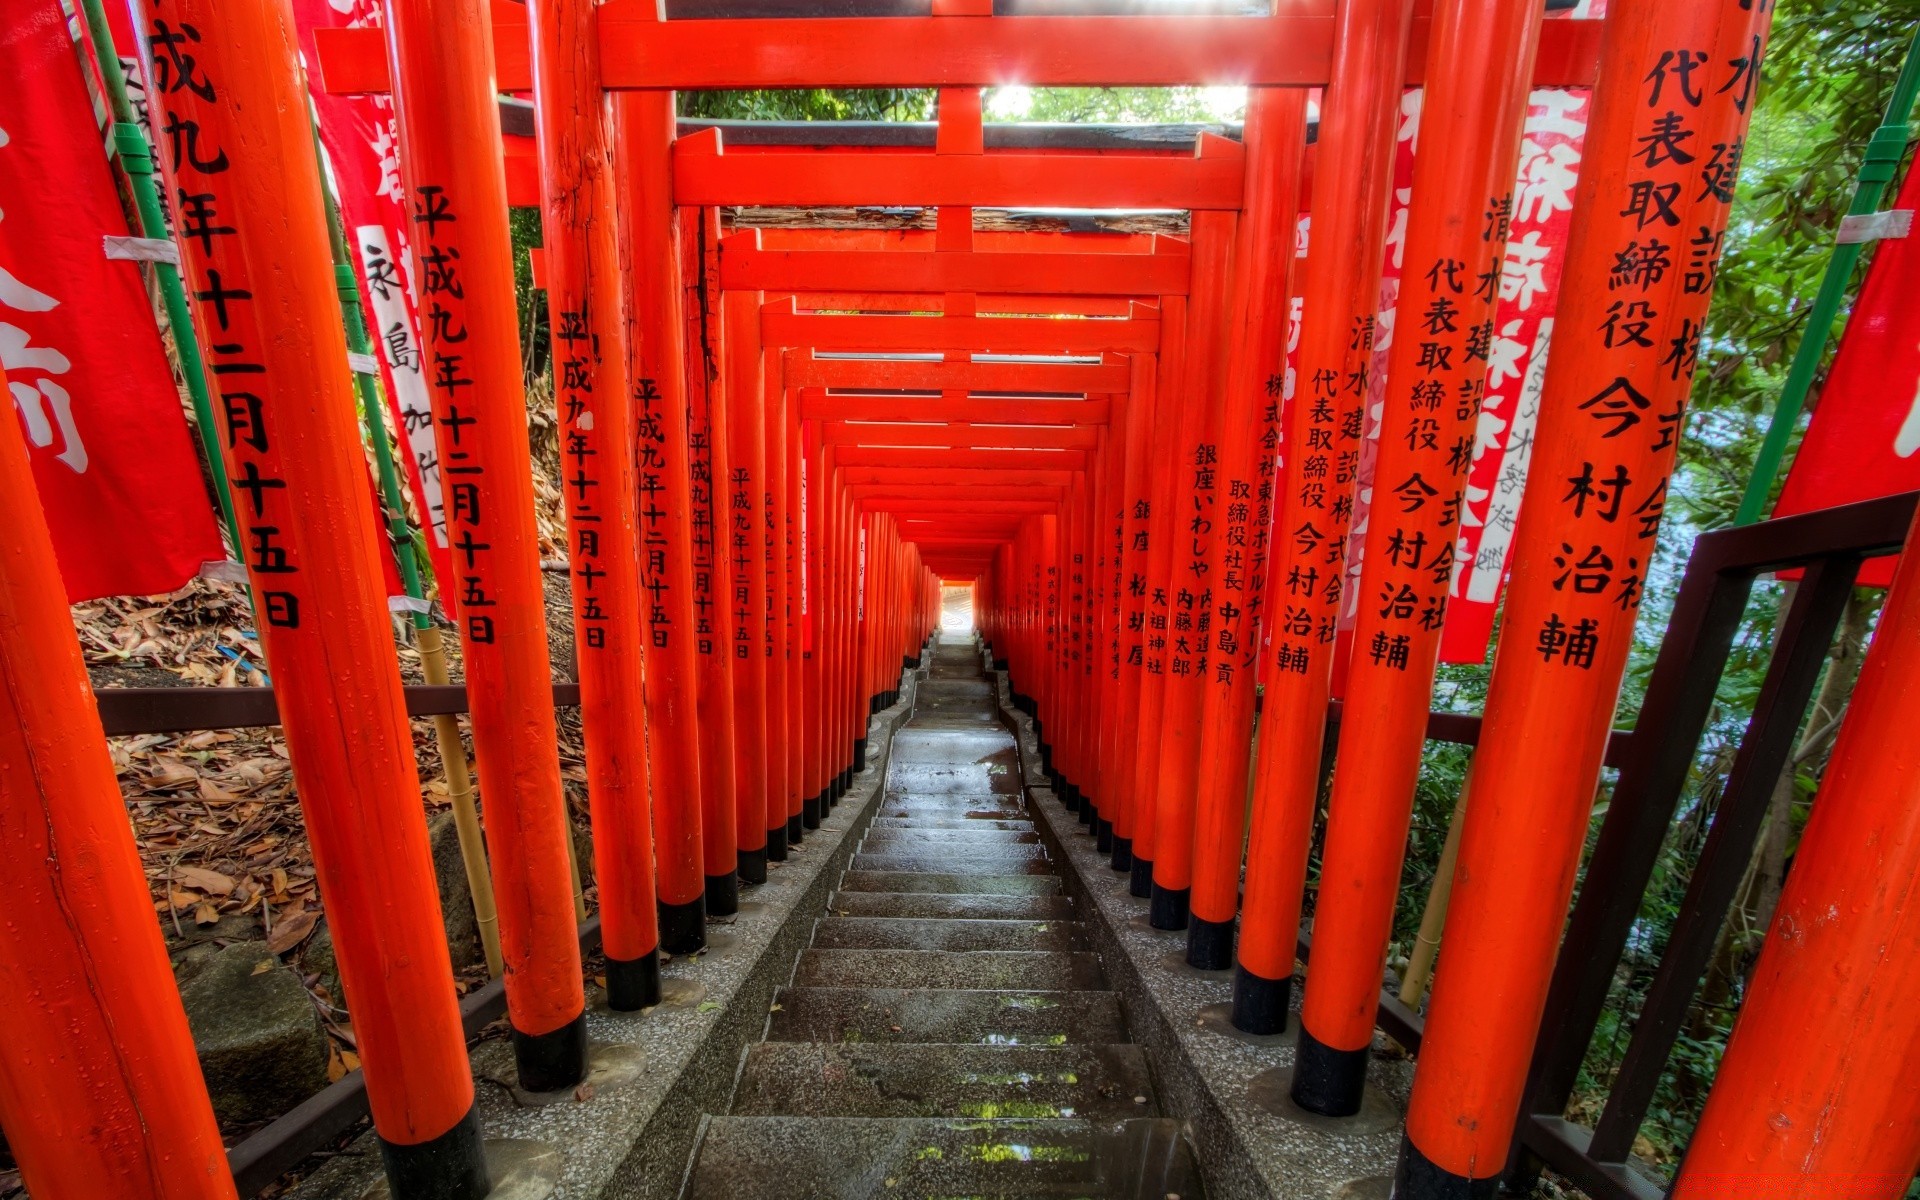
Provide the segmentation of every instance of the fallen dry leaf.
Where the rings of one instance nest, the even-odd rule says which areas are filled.
[[[311,933],[320,915],[317,910],[303,908],[293,913],[284,915],[275,921],[267,943],[270,950],[277,954],[284,953],[298,945]]]
[[[219,872],[203,868],[190,866],[176,867],[174,874],[177,880],[200,891],[219,896],[230,895],[234,890],[237,883],[234,879]]]

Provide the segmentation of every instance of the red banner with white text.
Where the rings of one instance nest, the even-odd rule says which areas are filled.
[[[6,79],[7,102],[0,110],[0,359],[16,418],[24,434],[69,599],[171,591],[190,581],[204,562],[226,556],[175,382],[165,356],[138,257],[149,248],[132,239],[106,154],[101,114],[90,94],[74,34],[58,0],[17,0],[0,30],[0,78]]]
[[[1773,514],[1784,516],[1920,489],[1920,297],[1914,282],[1920,279],[1920,229],[1878,245],[1826,380],[1819,391],[1808,427]],[[1864,563],[1859,579],[1864,585],[1889,586],[1894,559],[1889,557]],[[1910,170],[1893,211],[1920,209],[1920,170]]]

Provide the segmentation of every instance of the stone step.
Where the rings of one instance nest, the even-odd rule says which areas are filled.
[[[922,799],[893,796],[888,798],[876,820],[890,819],[950,821],[1031,821],[1031,815],[1022,805],[1004,803],[992,798],[979,798],[953,803],[935,804]]]
[[[936,871],[910,870],[906,871],[853,869],[846,872],[840,883],[841,891],[1007,895],[1064,895],[1063,883],[1057,876],[1049,875],[953,873],[943,869]]]
[[[1045,855],[1045,847],[1011,847],[1006,851],[981,851],[964,854],[905,854],[860,852],[852,859],[851,868],[858,871],[903,873],[934,872],[949,874],[1022,875],[1052,876],[1057,868]],[[1010,853],[1018,848],[1035,851],[1032,855]]]
[[[1019,1198],[1099,1196],[1119,1200],[1193,1200],[1200,1195],[1198,1176],[1177,1121],[1157,1117],[1124,1121],[1048,1120],[887,1119],[848,1117],[726,1116],[709,1121],[684,1192],[687,1200],[865,1200],[959,1196]]]
[[[894,949],[962,952],[1001,951],[1083,951],[1091,948],[1084,927],[1076,921],[1027,921],[1007,919],[931,919],[830,916],[816,923],[812,945],[819,949]]]
[[[850,917],[874,917],[970,919],[1027,921],[1070,920],[1076,915],[1073,901],[1065,896],[948,895],[928,893],[889,893],[840,891],[829,904],[829,913]]]
[[[1029,818],[912,817],[904,815],[876,817],[869,826],[871,832],[914,830],[966,832],[970,830],[1036,832],[1035,823]]]
[[[1102,1044],[1126,1041],[1127,1033],[1116,993],[1102,990],[1054,991],[936,990],[871,987],[831,988],[789,986],[777,991],[767,1041],[842,1043],[949,1043],[979,1045],[1040,1045]]]
[[[1041,842],[1037,830],[951,829],[882,827],[877,829],[870,829],[863,841],[864,846],[871,849],[880,846],[927,846],[937,849],[958,844],[966,846],[1031,845]]]
[[[871,949],[808,949],[801,953],[792,981],[793,986],[942,988],[1034,990],[1099,990],[1106,985],[1097,957],[1089,952],[993,951],[962,952]]]
[[[1030,1119],[1053,1118],[1121,1119],[1157,1116],[1147,1063],[1139,1046],[1097,1045],[1051,1047],[913,1044],[828,1044],[769,1042],[750,1046],[731,1110],[733,1115],[912,1117],[960,1116],[981,1119]]]

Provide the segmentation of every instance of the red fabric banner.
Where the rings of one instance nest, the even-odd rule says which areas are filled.
[[[0,363],[26,441],[70,600],[171,591],[194,577],[203,562],[226,557],[173,376],[166,361],[139,263],[106,257],[105,239],[130,235],[104,148],[105,140],[69,24],[58,0],[19,0],[0,30],[0,77],[8,80],[8,103],[0,118]]]
[[[1903,238],[1887,240],[1876,249],[1827,378],[1818,394],[1811,419],[1773,514],[1784,516],[1920,489],[1920,302],[1913,282],[1920,277],[1920,228]],[[1862,584],[1885,587],[1891,582],[1893,556],[1865,563],[1859,579]],[[1920,210],[1920,170],[1910,170],[1894,209]]]
[[[323,91],[316,71],[315,28],[379,26],[383,9],[378,0],[292,0],[327,164],[335,187],[357,273],[374,357],[378,360],[390,425],[401,448],[416,507],[426,526],[426,539],[436,577],[443,582],[452,578],[439,467],[423,363],[408,233],[410,222],[401,179],[394,109],[390,95],[335,96]],[[454,595],[443,587],[440,601],[451,610]]]

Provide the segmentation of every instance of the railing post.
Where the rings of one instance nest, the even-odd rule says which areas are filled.
[[[1674,461],[1769,16],[1743,0],[1677,5],[1651,0],[1623,0],[1609,12],[1567,257],[1553,358],[1547,371],[1498,653],[1465,810],[1453,890],[1399,1167],[1402,1190],[1413,1198],[1489,1194],[1504,1167],[1588,826],[1592,802]]]
[[[1215,527],[1207,578],[1211,590],[1211,662],[1205,679],[1194,817],[1193,871],[1186,962],[1195,969],[1224,971],[1233,965],[1234,922],[1240,897],[1243,837],[1251,756],[1258,649],[1255,639],[1263,615],[1287,333],[1305,145],[1305,90],[1262,88],[1251,92],[1245,128],[1247,183],[1235,260],[1233,308],[1229,315],[1228,364],[1218,403],[1221,415]]]
[[[395,1196],[477,1199],[490,1189],[419,793],[419,782],[380,567],[383,549],[366,511],[368,480],[357,424],[291,11],[284,2],[229,6],[210,0],[152,0],[146,6],[151,91],[162,124],[178,133],[167,169],[174,188],[206,200],[207,234],[182,236],[183,273],[195,301],[221,420],[221,447],[238,495],[243,545],[276,684],[274,690],[360,1052],[374,1124]],[[551,876],[571,947],[573,931],[563,856]],[[142,1122],[172,1122],[174,1104],[142,1112]],[[151,988],[130,987],[123,994],[155,1012]],[[74,1195],[119,1195],[119,1185],[76,1190]],[[85,729],[94,718],[76,712],[72,727]],[[124,837],[124,816],[115,811],[110,826]],[[193,1168],[210,1169],[195,1150]]]
[[[586,1054],[583,983],[570,876],[571,831],[560,780],[524,401],[501,141],[493,79],[491,21],[483,0],[390,0],[387,34],[403,169],[416,227],[412,245],[423,310],[430,390],[442,475],[448,482],[448,517],[466,671],[495,879],[510,1020],[522,1088],[536,1093],[571,1088],[585,1076]]]
[[[235,1190],[121,797],[19,425],[9,418],[0,429],[0,851],[9,865],[0,894],[10,916],[0,936],[0,1001],[7,1013],[8,1035],[0,1047],[0,1120],[24,1182],[37,1196],[119,1196],[134,1200],[232,1200]]]
[[[601,89],[593,4],[586,0],[533,0],[528,4],[543,196],[545,276],[555,368],[554,398],[560,425],[562,476],[592,823],[609,1007],[632,1012],[660,1002],[660,987],[644,695],[644,613],[641,596],[630,380],[631,352],[619,275],[607,102]]]
[[[642,570],[649,633],[646,682],[661,948],[671,954],[688,954],[706,945],[705,872],[701,816],[702,793],[694,607],[687,396],[683,347],[682,280],[670,183],[675,99],[669,92],[625,91],[613,95],[620,208],[628,235],[627,279],[636,365],[632,385],[637,413]]]
[[[1316,203],[1302,283],[1303,302],[1294,397],[1288,408],[1260,651],[1267,659],[1232,1014],[1235,1027],[1261,1035],[1284,1031],[1289,1019],[1301,912],[1316,806],[1345,556],[1362,440],[1396,139],[1412,12],[1412,0],[1345,0],[1337,6],[1335,52],[1320,125],[1317,194],[1332,201]]]
[[[1341,724],[1292,1097],[1307,1110],[1329,1116],[1350,1116],[1360,1108],[1410,818],[1476,420],[1483,394],[1523,120],[1541,21],[1541,6],[1533,0],[1446,0],[1436,9],[1407,240],[1360,581],[1344,716]]]

